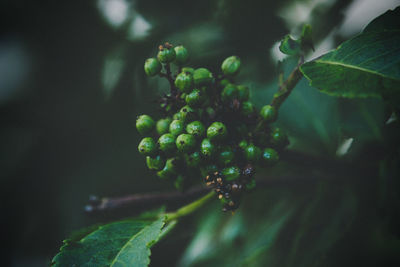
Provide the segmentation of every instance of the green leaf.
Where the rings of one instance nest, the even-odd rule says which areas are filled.
[[[279,48],[282,53],[289,55],[297,55],[301,53],[301,44],[299,40],[295,40],[290,37],[290,35],[286,35],[282,41],[281,42]]]
[[[112,223],[83,231],[72,239],[66,240],[61,248],[59,253],[53,258],[52,266],[144,266],[148,266],[150,262],[150,247],[156,243],[165,233],[165,228],[168,231],[172,228],[167,225],[164,229],[165,223],[165,216],[155,220],[126,220]]]
[[[383,95],[390,96],[399,93],[400,83],[400,30],[392,30],[388,31],[373,31],[361,34],[350,40],[345,42],[335,50],[301,66],[301,70],[305,77],[309,80],[311,85],[317,88],[323,92],[331,95],[351,98],[358,97],[378,97]]]
[[[380,16],[371,21],[365,28],[363,31],[364,33],[373,31],[394,30],[399,30],[400,28],[400,6],[393,10],[389,10]]]

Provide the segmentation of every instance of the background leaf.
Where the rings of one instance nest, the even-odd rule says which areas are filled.
[[[55,256],[52,263],[53,266],[147,266],[150,262],[150,247],[159,240],[163,228],[165,224],[165,218],[162,217],[154,221],[127,220],[108,224],[91,229],[91,231],[84,231],[79,235],[75,235],[75,238],[64,241],[64,246],[60,249],[60,253]]]
[[[400,83],[400,30],[392,30],[394,31],[370,32],[361,34],[350,40],[345,42],[335,50],[301,66],[301,70],[306,78],[309,79],[311,85],[317,88],[323,92],[331,95],[351,98],[355,97],[388,96],[399,93]]]

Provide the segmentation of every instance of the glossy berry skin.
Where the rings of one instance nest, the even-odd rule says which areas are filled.
[[[203,93],[198,89],[194,89],[193,91],[188,94],[187,94],[185,98],[185,102],[186,102],[188,106],[193,107],[198,107],[202,105],[204,101]]]
[[[144,69],[146,74],[146,75],[150,76],[154,76],[160,73],[162,66],[160,62],[155,58],[150,58],[145,61]]]
[[[220,150],[219,154],[218,155],[218,163],[223,166],[226,166],[232,164],[234,160],[235,154],[231,148],[227,146]]]
[[[238,91],[237,87],[233,84],[229,84],[225,86],[221,93],[221,100],[224,102],[228,102],[238,98]]]
[[[184,124],[185,123],[181,120],[173,120],[169,126],[169,131],[172,135],[177,136],[182,133],[183,133],[185,129]]]
[[[138,149],[140,153],[146,156],[150,156],[155,155],[155,154],[157,151],[157,146],[153,138],[149,137],[144,137],[139,144]]]
[[[157,59],[162,63],[170,63],[175,60],[176,56],[175,50],[173,48],[169,48],[165,47],[159,51],[157,55]]]
[[[165,161],[160,155],[158,155],[154,157],[147,156],[146,158],[146,162],[147,166],[150,170],[156,170],[156,171],[160,170],[164,167]]]
[[[166,134],[161,135],[158,140],[158,143],[160,150],[167,154],[170,154],[176,151],[175,141],[176,139],[174,135],[170,133],[166,133]]]
[[[288,146],[289,141],[286,134],[285,135],[284,131],[279,128],[275,128],[271,131],[270,136],[270,143],[274,146],[280,148],[285,147],[287,144]]]
[[[206,138],[202,140],[200,150],[203,156],[207,158],[209,158],[213,157],[216,153],[217,148],[216,147],[210,140]]]
[[[156,126],[156,130],[159,135],[162,135],[169,132],[169,126],[172,121],[170,118],[165,118],[157,121]]]
[[[212,74],[208,69],[204,68],[199,68],[194,71],[193,75],[195,87],[199,88],[204,85],[208,85],[212,83],[213,82],[213,78]]]
[[[205,133],[205,128],[203,124],[199,121],[194,121],[190,123],[186,126],[186,131],[187,133],[192,135],[197,138],[203,137]]]
[[[227,136],[227,129],[225,125],[221,122],[214,122],[208,127],[207,132],[207,138],[211,140],[212,141],[219,141],[224,140]]]
[[[225,180],[230,181],[235,180],[239,178],[241,174],[241,170],[236,166],[230,166],[232,167],[228,167],[221,170],[221,173]]]
[[[244,154],[247,161],[252,163],[256,163],[260,160],[261,156],[261,149],[258,147],[252,144],[251,144],[244,149]]]
[[[260,115],[263,119],[265,121],[270,122],[275,120],[277,115],[276,109],[273,106],[269,105],[264,105],[260,111]]]
[[[250,91],[248,87],[244,85],[239,85],[237,86],[238,94],[238,100],[243,101],[248,101],[250,95]]]
[[[262,162],[268,166],[271,166],[275,164],[279,161],[279,155],[276,150],[275,150],[271,148],[266,148],[263,150],[262,157]]]
[[[185,157],[184,158],[187,166],[190,167],[194,168],[199,167],[202,161],[201,155],[200,152],[196,151],[195,152],[185,155]]]
[[[194,109],[187,105],[183,107],[182,107],[180,111],[181,117],[182,120],[186,122],[191,121],[196,118],[196,114]]]
[[[182,72],[176,77],[175,81],[175,85],[181,92],[186,93],[190,93],[193,87],[194,83],[193,77],[191,73],[187,72]]]
[[[176,163],[177,159],[175,158],[170,158],[169,160],[168,158],[163,169],[157,172],[157,176],[162,179],[172,178],[172,177],[176,175],[176,169],[177,171]]]
[[[194,136],[189,134],[182,134],[178,136],[176,140],[176,146],[179,151],[183,152],[187,152],[191,151],[195,148],[196,144],[196,140]]]
[[[184,46],[180,45],[175,47],[174,46],[175,54],[176,54],[175,63],[178,65],[182,65],[186,63],[188,59],[188,52],[186,48]]]
[[[222,72],[227,76],[232,76],[236,75],[239,71],[241,63],[241,60],[236,56],[230,56],[224,60],[221,66]]]
[[[241,114],[243,114],[245,116],[249,116],[253,114],[254,112],[254,107],[252,103],[248,101],[246,101],[241,103]]]
[[[150,133],[153,129],[155,125],[155,123],[154,121],[150,116],[146,115],[142,115],[138,117],[136,121],[136,127],[139,133],[143,135],[146,134]]]

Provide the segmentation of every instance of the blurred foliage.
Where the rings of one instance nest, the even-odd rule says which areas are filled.
[[[134,128],[135,115],[152,112],[152,104],[168,87],[167,82],[146,78],[143,69],[144,60],[155,53],[157,45],[165,41],[186,46],[190,54],[190,64],[195,67],[203,65],[217,72],[223,59],[233,54],[241,56],[243,69],[237,80],[250,86],[253,100],[260,106],[269,101],[276,90],[280,72],[286,75],[297,61],[289,57],[276,66],[274,44],[292,31],[299,31],[302,25],[292,22],[300,17],[313,26],[316,49],[329,49],[337,46],[344,38],[335,28],[342,23],[344,11],[353,1],[342,0],[332,1],[237,1],[210,1],[101,0],[76,3],[72,1],[45,1],[40,4],[33,1],[1,1],[2,34],[0,41],[0,75],[8,78],[7,83],[1,83],[0,106],[2,125],[0,133],[1,192],[5,206],[1,230],[6,258],[2,259],[5,266],[42,266],[48,264],[66,236],[73,230],[95,223],[115,219],[103,215],[89,217],[82,212],[89,195],[114,196],[140,192],[173,190],[173,185],[157,180],[147,169],[135,147],[139,138]],[[199,215],[181,221],[170,235],[155,246],[151,257],[153,266],[241,266],[399,266],[399,242],[399,130],[398,122],[385,123],[391,114],[382,101],[375,99],[352,100],[329,97],[309,87],[304,78],[281,108],[278,123],[288,131],[291,141],[290,150],[297,152],[286,155],[276,168],[260,173],[256,179],[271,181],[267,189],[260,188],[246,198],[236,215],[222,214],[213,203]],[[337,151],[352,138],[350,145],[342,154]],[[124,216],[136,215],[141,210],[130,210]],[[310,15],[299,14],[298,5]]]

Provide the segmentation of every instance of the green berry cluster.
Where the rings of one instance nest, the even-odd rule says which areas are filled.
[[[183,190],[186,186],[202,180],[210,187],[214,189],[222,203],[224,211],[235,210],[238,206],[243,192],[252,189],[255,185],[254,175],[256,166],[271,166],[279,160],[279,151],[288,144],[288,139],[281,129],[270,126],[276,120],[277,112],[273,105],[266,105],[258,110],[249,99],[250,91],[247,86],[234,83],[234,79],[240,69],[241,61],[237,56],[228,57],[222,62],[220,75],[216,75],[206,68],[193,68],[184,66],[188,59],[188,51],[182,46],[173,47],[169,42],[159,47],[157,58],[151,58],[146,60],[144,68],[148,76],[160,75],[170,80],[171,92],[161,97],[160,108],[163,114],[162,118],[157,121],[147,115],[142,115],[137,118],[136,127],[139,133],[146,136],[139,142],[138,151],[146,157],[146,163],[149,169],[155,171],[161,179],[173,179],[176,187]],[[175,76],[171,73],[171,62],[175,65],[178,72]]]

